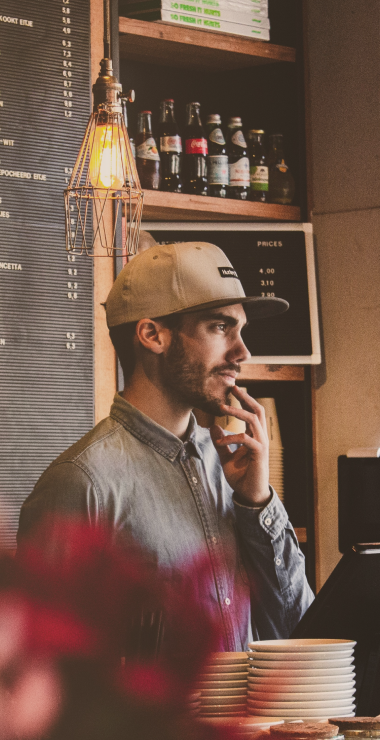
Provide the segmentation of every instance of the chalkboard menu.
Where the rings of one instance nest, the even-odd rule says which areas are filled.
[[[0,370],[0,515],[3,525],[2,538],[7,546],[14,547],[20,506],[47,465],[62,451],[93,425],[93,352],[92,261],[66,254],[63,194],[79,149],[91,108],[90,67],[90,0],[2,0],[0,11]]]
[[[321,363],[312,232],[311,224],[249,224],[161,223],[144,222],[143,228],[151,233],[158,243],[168,243],[190,241],[202,241],[214,243],[226,253],[242,282],[246,295],[253,296],[275,296],[283,298],[289,302],[289,310],[282,315],[251,322],[245,330],[244,340],[252,355],[251,362],[269,364],[316,364]]]

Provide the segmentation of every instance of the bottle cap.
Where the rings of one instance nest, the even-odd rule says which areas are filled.
[[[242,125],[242,121],[241,117],[230,117],[228,123],[228,127],[235,127],[240,126]]]
[[[147,114],[151,115],[152,113],[152,111],[146,110],[138,112],[141,114],[139,115]]]
[[[250,129],[248,132],[248,134],[265,134],[265,132],[264,130],[260,130]]]
[[[174,103],[174,99],[165,99],[161,102],[168,103]]]
[[[206,124],[207,123],[216,123],[220,124],[221,122],[221,118],[219,114],[211,114],[207,116]]]

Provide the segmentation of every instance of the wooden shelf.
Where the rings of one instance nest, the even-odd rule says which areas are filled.
[[[240,384],[246,381],[265,381],[269,380],[278,381],[303,381],[305,376],[304,367],[302,366],[290,365],[266,365],[243,363],[238,378],[238,383]]]
[[[163,65],[174,65],[184,67],[220,70],[235,69],[278,62],[294,63],[296,59],[296,49],[233,35],[198,30],[159,22],[150,22],[119,17],[120,45],[120,58]]]
[[[307,529],[305,528],[293,528],[295,529],[295,533],[299,542],[302,543],[306,543],[307,541]]]
[[[296,206],[287,206],[265,203],[246,202],[230,199],[225,199],[203,196],[190,195],[149,190],[144,190],[143,221],[239,221],[243,222],[260,221],[300,221],[300,208]]]

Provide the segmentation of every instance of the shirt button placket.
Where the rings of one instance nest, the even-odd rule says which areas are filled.
[[[225,623],[229,650],[232,651],[235,649],[234,631],[231,622],[230,623],[231,618],[228,607],[231,605],[231,599],[228,597],[223,597],[223,591],[225,594],[225,588],[223,582],[223,575],[219,570],[219,564],[214,559],[217,554],[214,550],[214,548],[211,548],[212,554],[212,559],[215,570],[216,581],[217,589],[222,599],[221,603],[222,609],[225,614],[226,619],[226,623]],[[198,489],[195,493],[197,501],[199,498],[199,487],[202,487],[197,476],[193,474],[192,466],[190,460],[182,458],[183,462],[186,467],[190,486],[194,489],[196,486]],[[218,538],[212,535],[209,540],[215,547],[218,543]],[[204,515],[201,514],[203,520]]]

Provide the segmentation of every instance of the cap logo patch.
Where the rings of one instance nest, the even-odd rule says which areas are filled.
[[[226,278],[231,277],[239,279],[236,271],[232,267],[228,266],[229,267],[218,267],[221,277]]]

